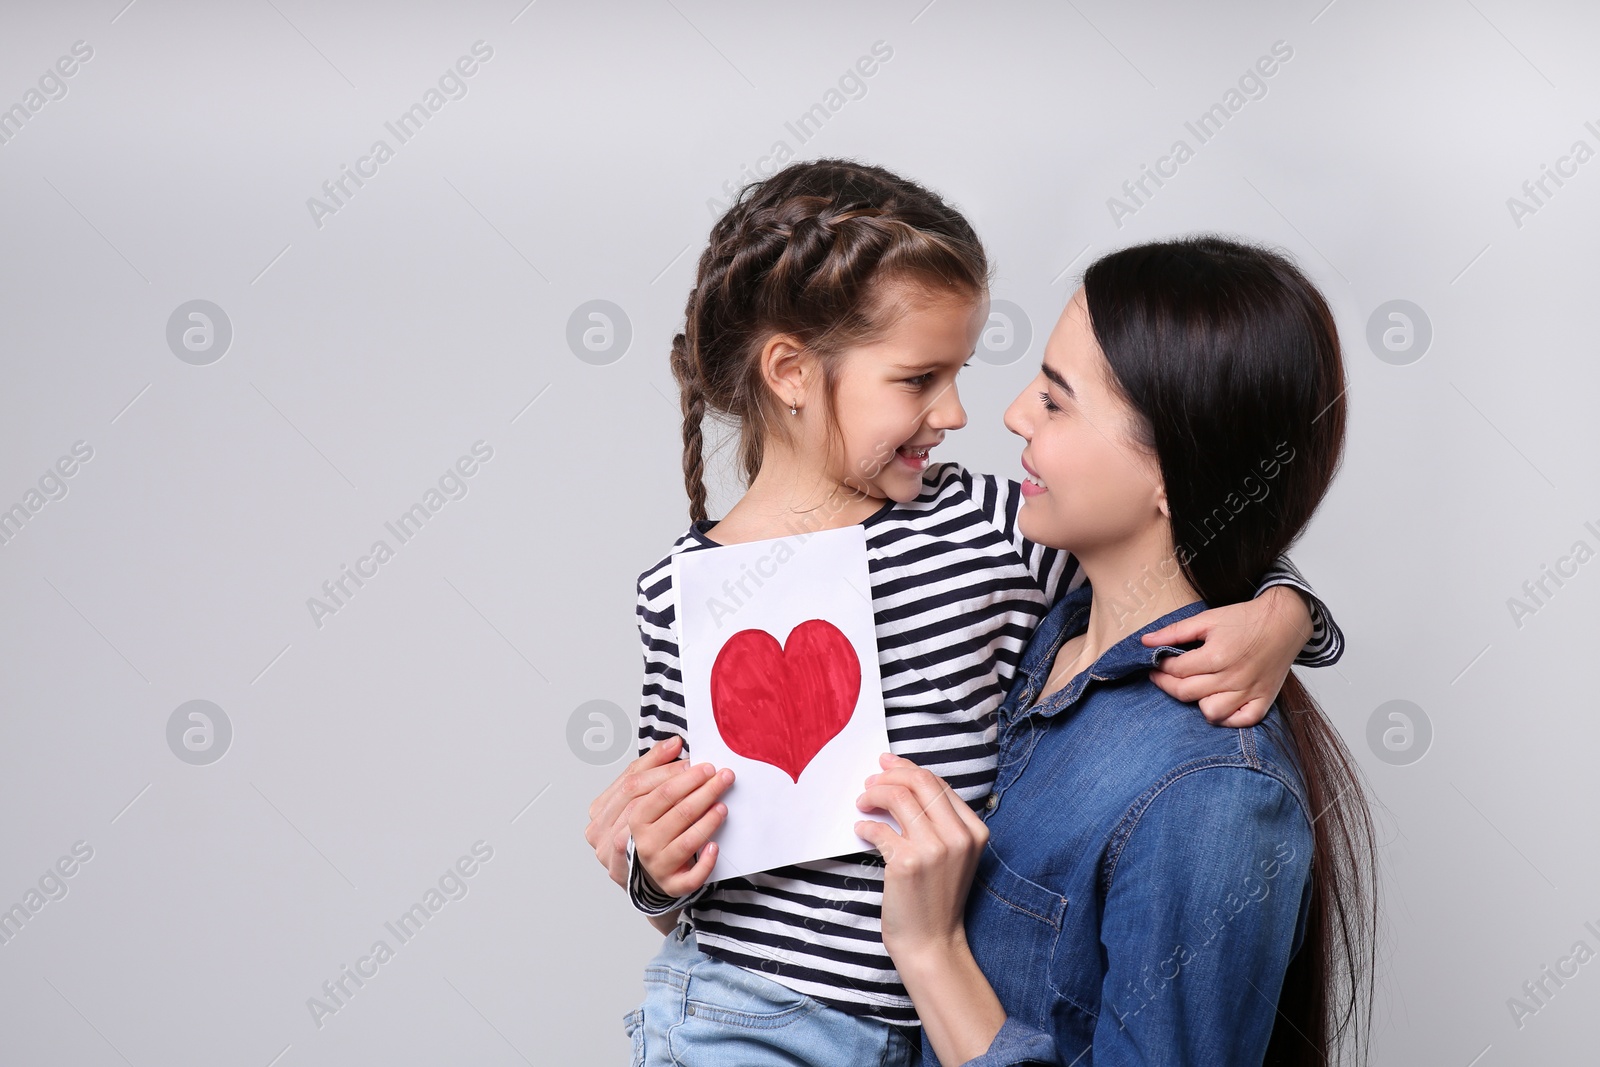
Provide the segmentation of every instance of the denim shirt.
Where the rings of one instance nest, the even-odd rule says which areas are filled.
[[[1111,1067],[1128,1064],[1260,1065],[1264,1058],[1287,965],[1304,939],[1310,897],[1311,821],[1287,728],[1276,705],[1257,727],[1239,730],[1209,725],[1196,706],[1169,697],[1146,677],[1160,656],[1184,651],[1174,646],[1143,647],[1139,636],[1204,610],[1204,602],[1189,603],[1119,642],[1054,694],[1029,707],[1048,679],[1061,644],[1087,629],[1091,591],[1086,585],[1060,599],[1033,636],[1012,689],[999,710],[1000,768],[984,817],[991,832],[965,912],[968,943],[1008,1016],[988,1051],[968,1067],[1035,1064]],[[924,1035],[925,1063],[940,1064]]]

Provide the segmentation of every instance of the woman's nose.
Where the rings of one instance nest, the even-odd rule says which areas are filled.
[[[1007,408],[1003,416],[1003,423],[1009,431],[1027,440],[1031,440],[1031,427],[1023,415],[1023,403],[1027,393],[1026,388]]]

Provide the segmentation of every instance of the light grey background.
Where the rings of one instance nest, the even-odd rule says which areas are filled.
[[[11,107],[79,40],[94,53],[0,148],[1,508],[13,508],[81,440],[94,453],[0,550],[5,616],[0,754],[0,906],[18,902],[80,840],[94,854],[0,951],[0,1063],[260,1065],[623,1062],[622,1014],[636,1003],[654,935],[603,875],[581,837],[588,801],[621,768],[586,749],[631,730],[640,675],[633,581],[684,528],[676,396],[665,358],[712,215],[708,203],[782,141],[798,156],[855,155],[929,182],[971,215],[999,267],[993,295],[1026,309],[1034,346],[962,375],[971,424],[943,449],[972,467],[1017,476],[1017,444],[998,423],[1085,264],[1120,244],[1208,228],[1286,246],[1326,290],[1346,343],[1352,414],[1346,467],[1296,556],[1350,637],[1344,662],[1309,679],[1358,755],[1380,806],[1386,886],[1376,1063],[1592,1063],[1600,961],[1585,964],[1519,1025],[1507,1001],[1600,927],[1592,660],[1600,561],[1588,562],[1519,621],[1507,602],[1581,540],[1600,550],[1594,395],[1600,160],[1590,160],[1518,219],[1507,203],[1581,141],[1600,150],[1595,8],[1568,1],[978,4],[965,0],[769,5],[683,0],[423,4],[109,1],[0,8],[0,107]],[[193,299],[220,306],[234,334],[222,359],[194,366],[168,347],[168,318]],[[1434,336],[1423,358],[1396,366],[1368,346],[1368,319],[1393,299],[1421,307]],[[567,342],[569,317],[593,299],[621,307],[633,340],[614,362],[582,361]],[[169,719],[193,699],[222,708],[233,733],[222,759],[197,765],[169,747]],[[405,145],[385,129],[480,39],[493,54]],[[385,930],[479,840],[494,852],[408,944]],[[1185,129],[1280,40],[1294,53],[1205,145]],[[385,531],[480,440],[494,452],[408,544]],[[319,628],[306,602],[382,537],[396,553]],[[396,955],[318,1027],[306,1002],[382,937]],[[1118,226],[1106,202],[1182,137],[1195,156]],[[395,154],[319,226],[306,202],[383,138]],[[880,40],[893,56],[832,112],[827,93]],[[1412,701],[1432,728],[1383,717],[1373,745],[1368,720],[1390,700]],[[821,102],[828,119],[804,144],[784,125]]]

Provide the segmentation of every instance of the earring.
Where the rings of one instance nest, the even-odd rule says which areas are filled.
[[[791,415],[797,415],[798,411],[796,401],[792,400],[791,399],[790,410]]]

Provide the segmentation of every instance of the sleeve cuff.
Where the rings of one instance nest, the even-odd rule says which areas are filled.
[[[689,894],[675,899],[657,889],[645,875],[642,866],[636,862],[634,840],[629,835],[626,851],[628,862],[628,891],[630,900],[636,909],[649,916],[657,916],[689,905],[702,896],[708,887],[704,885]]]
[[[1013,1017],[1008,1016],[986,1053],[966,1062],[962,1067],[1023,1067],[1027,1065],[1040,1065],[1044,1067],[1054,1067],[1062,1062],[1053,1038],[1048,1034],[1018,1021]]]
[[[1299,665],[1310,667],[1332,666],[1341,658],[1344,644],[1342,632],[1324,603],[1315,594],[1302,575],[1286,557],[1280,557],[1259,584],[1256,595],[1275,585],[1287,585],[1305,594],[1309,602],[1312,627],[1312,634],[1294,662]]]

